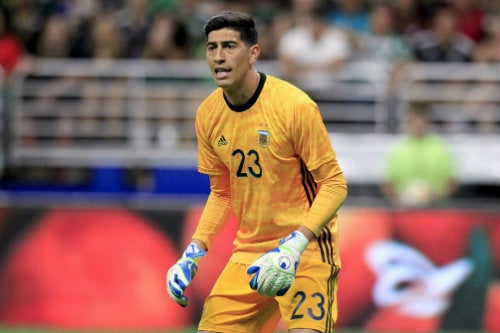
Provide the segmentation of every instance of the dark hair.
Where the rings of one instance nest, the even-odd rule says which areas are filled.
[[[332,11],[334,8],[332,4],[331,5],[329,1],[322,1],[314,6],[311,11],[311,14],[314,19],[317,19],[322,21],[326,21],[327,20],[329,15]]]
[[[222,29],[227,28],[240,32],[240,38],[246,45],[250,46],[254,45],[258,43],[258,33],[255,26],[255,22],[252,16],[244,13],[233,11],[224,11],[207,20],[204,26],[205,35],[208,37],[209,33],[213,31]]]
[[[432,107],[432,104],[428,102],[415,102],[410,104],[409,115],[414,116],[421,118],[429,118]]]

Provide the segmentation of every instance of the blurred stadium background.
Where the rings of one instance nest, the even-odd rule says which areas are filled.
[[[70,329],[157,329],[190,326],[196,321],[202,302],[230,250],[234,221],[213,250],[192,288],[192,306],[185,310],[168,301],[163,287],[165,270],[178,256],[192,231],[208,189],[207,179],[196,172],[196,151],[193,127],[193,117],[196,106],[214,86],[202,61],[142,62],[113,61],[107,62],[39,59],[28,72],[14,73],[3,100],[4,165],[7,175],[2,184],[0,226],[2,274],[0,278],[0,321],[7,324],[51,326]],[[383,63],[349,63],[347,69],[333,76],[332,85],[309,91],[317,98],[352,191],[341,213],[342,249],[345,263],[339,298],[341,309],[340,327],[431,331],[441,328],[498,330],[500,222],[498,187],[500,180],[500,147],[497,134],[483,134],[462,130],[450,133],[448,126],[475,126],[481,110],[476,103],[491,103],[496,109],[495,126],[499,126],[498,94],[486,94],[483,100],[466,101],[464,81],[500,80],[500,68],[458,64],[436,65],[413,64],[409,67],[396,95],[398,108],[390,114]],[[405,211],[394,209],[378,192],[384,155],[402,132],[397,126],[412,100],[435,102],[435,125],[456,154],[461,190],[444,206]],[[478,261],[470,286],[464,284],[439,296],[457,303],[431,315],[413,318],[394,311],[393,307],[377,308],[371,294],[378,278],[363,257],[370,245],[382,240],[398,240],[417,250],[438,269],[466,256]],[[261,61],[260,70],[278,75],[276,63]],[[442,93],[434,93],[430,81],[439,81]]]
[[[208,179],[196,171],[196,150],[193,117],[197,106],[215,87],[203,59],[156,60],[146,59],[110,59],[106,60],[32,57],[13,72],[0,75],[0,127],[3,171],[0,186],[0,332],[32,332],[31,327],[44,327],[62,332],[90,330],[191,332],[200,314],[202,302],[228,256],[236,223],[232,219],[205,261],[189,293],[191,305],[185,310],[169,301],[163,285],[166,269],[177,259],[192,232],[208,192]],[[500,332],[500,290],[500,63],[433,63],[411,62],[398,71],[397,85],[391,75],[394,64],[386,61],[352,61],[333,73],[321,86],[307,81],[301,85],[318,103],[350,186],[350,195],[340,212],[341,248],[344,264],[340,280],[338,328],[342,331],[471,331]],[[410,105],[423,102],[432,105],[432,126],[450,146],[456,160],[460,189],[446,204],[415,209],[397,209],[380,193],[384,158],[402,133]],[[281,65],[277,59],[263,59],[258,64],[258,70],[281,77]],[[401,265],[384,276],[382,258]],[[367,259],[374,249],[380,250],[375,261]],[[468,271],[464,261],[473,264]]]

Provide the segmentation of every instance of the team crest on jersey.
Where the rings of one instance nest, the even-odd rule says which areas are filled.
[[[269,144],[269,132],[265,130],[259,130],[258,133],[258,145],[263,148],[267,148]]]

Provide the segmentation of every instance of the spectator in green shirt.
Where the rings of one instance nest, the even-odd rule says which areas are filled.
[[[385,165],[385,178],[381,190],[391,201],[398,205],[414,207],[433,206],[441,204],[457,190],[457,183],[455,177],[455,168],[453,156],[445,142],[435,134],[430,131],[430,122],[428,116],[428,107],[424,105],[419,105],[411,109],[408,119],[408,132],[393,148],[387,157]]]

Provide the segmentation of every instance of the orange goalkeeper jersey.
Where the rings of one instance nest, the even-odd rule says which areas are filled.
[[[216,89],[198,108],[196,116],[196,129],[198,141],[198,171],[210,175],[222,174],[227,169],[230,179],[230,184],[232,207],[239,224],[239,228],[235,242],[236,251],[264,251],[277,245],[277,240],[287,235],[303,223],[317,192],[317,187],[310,172],[326,162],[336,161],[336,157],[317,105],[307,94],[291,84],[275,77],[261,73],[260,83],[254,96],[244,105],[233,106],[225,98],[221,88]],[[330,240],[336,231],[335,218],[327,226]]]

